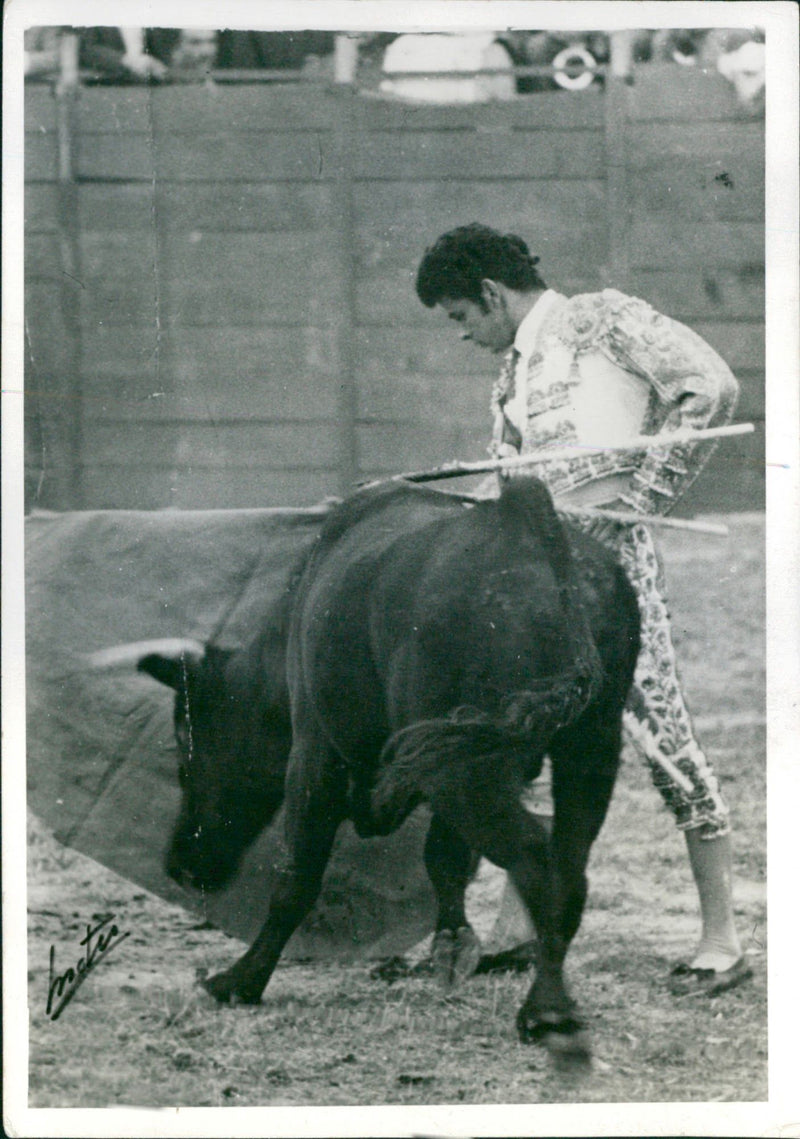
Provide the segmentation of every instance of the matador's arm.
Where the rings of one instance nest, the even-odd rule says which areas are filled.
[[[726,363],[699,335],[684,325],[659,313],[643,301],[607,289],[603,296],[610,306],[597,346],[616,363],[644,379],[653,391],[651,423],[644,430],[654,434],[723,425],[731,420],[738,395],[738,383]],[[651,449],[645,452],[621,498],[632,509],[640,513],[665,513],[672,509],[704,467],[716,445],[715,441]]]

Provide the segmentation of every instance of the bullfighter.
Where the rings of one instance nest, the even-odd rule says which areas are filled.
[[[504,358],[490,396],[494,427],[489,454],[499,459],[555,446],[602,443],[608,450],[535,467],[561,508],[601,507],[645,516],[671,511],[701,472],[715,446],[713,442],[663,446],[636,452],[613,450],[633,437],[718,426],[731,420],[739,385],[725,362],[698,334],[640,300],[613,289],[569,297],[547,287],[523,239],[473,223],[444,233],[426,252],[417,271],[416,291],[425,306],[439,309],[462,330],[462,337]],[[648,766],[655,786],[684,834],[701,909],[702,932],[694,955],[671,970],[670,989],[716,995],[751,977],[733,915],[730,813],[710,764],[697,741],[676,669],[662,567],[647,525],[586,516],[573,518],[616,552],[636,590],[642,623],[642,647],[625,714],[625,732]],[[534,934],[520,906],[513,921],[513,888],[507,884],[499,921],[519,944]],[[543,776],[525,792],[525,806],[546,816],[548,790]]]

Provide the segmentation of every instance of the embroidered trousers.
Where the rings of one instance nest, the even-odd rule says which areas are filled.
[[[694,729],[678,677],[662,566],[649,531],[644,524],[617,523],[573,516],[569,520],[596,537],[615,552],[635,590],[640,610],[642,644],[623,719],[624,732],[650,770],[651,778],[681,830],[698,829],[702,839],[712,839],[730,832],[729,812],[712,769],[694,735]],[[547,798],[549,774],[545,771],[526,791],[522,800],[530,810],[548,814]]]

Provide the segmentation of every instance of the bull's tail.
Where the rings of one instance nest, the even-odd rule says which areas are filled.
[[[501,754],[504,741],[502,732],[476,712],[471,723],[444,718],[418,722],[395,733],[387,742],[381,755],[380,774],[370,796],[370,813],[374,825],[383,833],[393,830],[422,801],[431,802],[443,778],[466,762],[477,762],[481,757],[489,764]]]
[[[477,778],[493,782],[505,776],[517,780],[521,791],[525,777],[525,765],[533,749],[542,753],[553,734],[579,715],[587,703],[590,681],[579,669],[555,678],[548,678],[508,697],[499,715],[492,717],[475,708],[458,708],[450,716],[417,722],[394,733],[385,744],[379,762],[379,776],[371,793],[370,808],[373,824],[382,834],[393,829],[422,801],[433,802],[437,792],[451,777],[454,771],[469,768]]]
[[[555,575],[560,584],[569,578],[572,567],[572,557],[570,547],[562,524],[557,514],[550,494],[544,483],[535,478],[514,478],[504,482],[497,504],[504,526],[515,527],[522,523],[539,541]]]

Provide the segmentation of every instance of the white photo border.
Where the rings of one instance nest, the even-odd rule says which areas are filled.
[[[767,468],[768,735],[769,981],[769,1100],[765,1103],[527,1105],[325,1108],[28,1109],[27,1102],[27,1035],[24,853],[25,847],[24,616],[22,389],[24,333],[22,255],[23,28],[48,24],[103,25],[112,15],[106,0],[10,0],[4,10],[3,255],[3,750],[4,1055],[5,1125],[9,1135],[42,1136],[337,1136],[418,1134],[461,1135],[800,1135],[800,1087],[797,1078],[797,1018],[800,1008],[796,819],[800,804],[797,744],[799,739],[800,575],[800,504],[798,282],[798,8],[793,2],[714,2],[604,0],[273,0],[114,0],[114,21],[119,25],[288,29],[299,26],[339,30],[427,30],[510,27],[763,27],[766,32],[767,66],[766,104]]]

